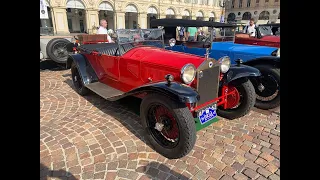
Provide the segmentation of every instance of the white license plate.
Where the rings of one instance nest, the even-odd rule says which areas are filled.
[[[213,119],[217,116],[216,110],[217,108],[216,104],[212,104],[214,105],[211,105],[208,107],[204,109],[199,111],[198,114],[199,119],[201,124],[204,124]]]

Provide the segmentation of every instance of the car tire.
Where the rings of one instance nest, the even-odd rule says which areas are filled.
[[[261,73],[262,74],[261,77],[268,76],[266,77],[272,78],[272,80],[276,82],[273,82],[278,84],[277,89],[278,91],[274,98],[273,98],[270,100],[263,100],[265,101],[260,100],[260,96],[263,97],[261,93],[258,88],[258,84],[253,82],[257,96],[255,107],[266,110],[275,108],[279,106],[280,106],[280,68],[272,67],[274,66],[264,65],[255,65],[257,66],[252,66],[258,69]]]
[[[54,38],[49,41],[46,47],[46,52],[48,57],[54,61],[58,63],[66,63],[67,61],[68,56],[68,52],[66,46],[66,45],[71,42],[66,39],[62,38]]]
[[[225,118],[232,120],[238,118],[239,118],[249,113],[249,112],[255,104],[256,98],[255,90],[253,84],[248,79],[244,80],[243,79],[241,80],[236,80],[235,82],[231,82],[230,85],[231,86],[235,87],[238,91],[241,96],[242,94],[241,104],[236,107],[232,109],[222,109],[222,107],[218,107],[217,112],[218,115]]]
[[[140,113],[142,124],[147,133],[147,137],[149,141],[155,150],[156,151],[165,157],[169,159],[173,159],[180,158],[186,155],[191,151],[195,144],[196,140],[196,131],[195,122],[193,117],[190,111],[186,105],[182,103],[179,103],[165,96],[158,94],[148,94],[142,101],[140,107]],[[170,118],[172,127],[168,131],[172,131],[174,125],[173,121],[175,121],[178,128],[177,136],[179,136],[177,142],[172,142],[171,144],[175,144],[173,147],[168,147],[170,145],[169,140],[164,135],[163,131],[156,130],[152,122],[153,120],[157,121],[156,114],[150,115],[150,111],[152,111],[154,106],[166,108],[166,112],[170,113],[172,118]],[[160,138],[167,140],[169,145],[167,147],[163,141],[161,142]],[[157,134],[161,134],[162,136],[157,136]],[[160,119],[162,119],[160,115]],[[166,128],[166,126],[163,127]],[[164,131],[167,132],[167,130]]]
[[[79,72],[78,68],[74,62],[72,62],[71,69],[72,81],[76,91],[79,95],[84,96],[88,94],[89,93],[89,89],[86,88],[79,73]]]

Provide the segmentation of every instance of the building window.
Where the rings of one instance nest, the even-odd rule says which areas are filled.
[[[206,5],[208,5],[208,0],[203,0],[203,4]]]
[[[247,7],[250,7],[251,5],[251,0],[247,0]]]
[[[190,3],[192,1],[190,0],[184,0],[185,3]]]
[[[231,4],[231,8],[234,8],[235,0],[232,0]]]
[[[239,0],[239,8],[243,8],[242,7],[243,0]]]
[[[270,0],[265,0],[265,3],[268,3],[269,1]]]
[[[259,4],[259,0],[256,0],[256,3]]]
[[[279,2],[279,0],[275,0],[275,2]]]
[[[192,0],[193,5],[194,4],[198,4],[198,0]]]

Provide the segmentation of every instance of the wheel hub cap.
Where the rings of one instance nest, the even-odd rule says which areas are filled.
[[[259,84],[258,89],[261,93],[265,88],[262,84]]]
[[[238,91],[235,87],[230,87],[229,85],[228,90],[229,94],[231,91],[232,93],[227,96],[227,109],[229,109],[233,108],[239,104],[240,99],[240,95]]]
[[[154,128],[160,132],[163,130],[164,124],[158,122],[156,123]]]

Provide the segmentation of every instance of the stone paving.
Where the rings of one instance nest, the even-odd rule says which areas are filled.
[[[234,179],[238,180],[253,179],[263,180],[268,179],[273,180],[280,179],[280,112],[278,108],[275,112],[254,109],[247,116],[231,121],[222,118],[217,122],[197,133],[197,141],[193,150],[185,157],[175,160],[169,160],[154,151],[145,139],[145,134],[139,121],[139,116],[134,113],[132,109],[126,105],[126,101],[109,102],[94,94],[82,98],[74,91],[70,75],[70,70],[61,70],[59,71],[40,71],[40,179],[123,179],[192,179],[207,180],[220,179],[225,180]]]

